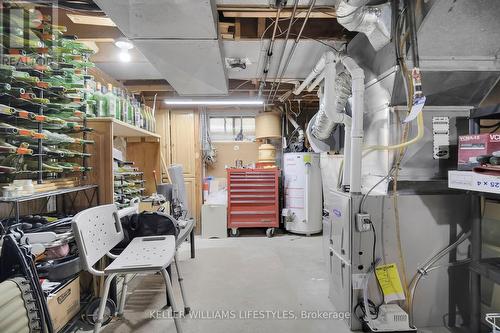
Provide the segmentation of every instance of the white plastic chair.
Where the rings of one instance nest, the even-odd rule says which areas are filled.
[[[176,249],[175,236],[155,236],[134,238],[118,257],[110,253],[111,249],[121,242],[124,236],[117,209],[114,204],[110,204],[87,209],[77,214],[73,219],[72,226],[79,250],[83,268],[95,276],[106,276],[103,293],[100,303],[97,320],[94,329],[94,333],[98,333],[101,328],[107,299],[111,283],[115,276],[139,273],[152,273],[161,272],[166,284],[167,295],[170,300],[175,325],[177,333],[182,333],[177,306],[174,299],[171,281],[166,268],[173,261]],[[93,267],[105,255],[115,260],[102,271]],[[122,312],[124,304],[119,304]]]

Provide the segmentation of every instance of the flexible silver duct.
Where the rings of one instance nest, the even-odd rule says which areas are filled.
[[[334,103],[336,111],[334,112],[339,113],[344,112],[345,107],[348,99],[352,92],[351,83],[352,80],[350,74],[345,72],[341,72],[337,77],[335,81],[335,99]],[[334,129],[337,123],[327,117],[324,104],[321,100],[320,102],[320,108],[314,122],[312,129],[312,133],[316,138],[320,140],[324,140],[328,139],[331,133]]]

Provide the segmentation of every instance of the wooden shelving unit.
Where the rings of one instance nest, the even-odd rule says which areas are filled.
[[[146,130],[113,118],[101,117],[91,118],[87,121],[92,124],[95,123],[111,123],[111,127],[113,131],[113,136],[118,137],[123,137],[128,138],[132,137],[155,138],[159,139],[160,135],[150,132]]]
[[[109,204],[114,202],[113,194],[114,190],[113,157],[113,142],[116,137],[121,137],[126,139],[126,160],[133,161],[135,166],[144,172],[145,188],[144,195],[150,195],[156,191],[153,170],[159,175],[160,174],[160,135],[145,130],[112,118],[93,118],[88,120],[89,126],[95,130],[88,136],[97,143],[88,149],[92,156],[88,162],[95,172],[89,174],[88,183],[100,184],[99,189],[100,204]]]

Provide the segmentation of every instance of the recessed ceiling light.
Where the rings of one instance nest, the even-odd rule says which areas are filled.
[[[131,60],[131,56],[127,49],[123,49],[120,53],[119,55],[120,61],[125,62],[130,62]]]
[[[134,45],[129,41],[125,39],[119,39],[115,42],[115,46],[116,46],[122,50],[129,50],[134,48]]]

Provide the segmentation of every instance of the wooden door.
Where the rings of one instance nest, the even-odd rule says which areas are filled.
[[[184,178],[196,178],[196,142],[197,136],[195,132],[195,116],[193,110],[181,111],[177,110],[175,111],[171,111],[171,160],[172,164],[180,164],[183,166]]]
[[[187,199],[191,216],[196,219],[196,232],[200,233],[201,203],[201,160],[199,122],[199,116],[197,112],[192,110],[170,110],[170,152],[171,164],[179,164],[183,166],[183,173],[185,181]]]

